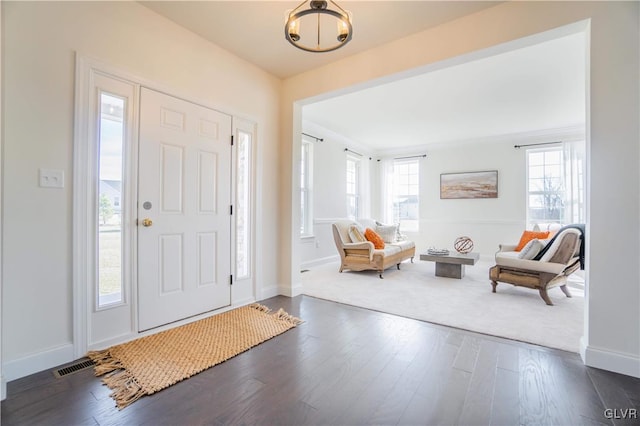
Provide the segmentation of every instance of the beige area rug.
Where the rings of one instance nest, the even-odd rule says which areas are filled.
[[[576,277],[576,281],[569,284],[573,298],[567,298],[558,287],[548,292],[555,306],[547,306],[536,291],[501,283],[497,287],[497,293],[492,293],[488,272],[493,263],[482,261],[473,266],[466,266],[466,276],[460,279],[434,277],[435,263],[415,260],[415,264],[404,262],[399,271],[394,267],[385,271],[384,279],[380,279],[375,271],[338,273],[339,263],[317,266],[302,274],[303,294],[315,297],[434,323],[569,351],[578,353],[580,339],[583,333],[584,295],[582,280]]]
[[[291,316],[281,309],[274,314],[266,307],[256,303],[188,324],[106,349],[102,351],[90,352],[87,356],[95,362],[95,375],[100,376],[105,375],[103,382],[113,391],[111,395],[120,410],[142,397],[159,391],[243,352],[300,324],[301,320]]]

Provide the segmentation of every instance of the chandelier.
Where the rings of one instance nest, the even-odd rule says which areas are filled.
[[[313,0],[308,2],[308,8],[302,8],[308,1],[304,1],[294,9],[286,12],[285,37],[291,44],[300,49],[311,52],[327,52],[335,50],[347,44],[352,38],[353,33],[351,13],[343,9],[333,1]],[[332,26],[336,29],[335,33],[325,29]]]

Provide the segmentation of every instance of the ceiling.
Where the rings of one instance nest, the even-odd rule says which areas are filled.
[[[304,119],[328,129],[372,150],[380,152],[403,148],[442,143],[476,140],[536,133],[542,131],[571,129],[584,126],[586,105],[585,96],[585,37],[582,32],[527,47],[427,73],[319,102],[303,107]]]
[[[535,45],[427,73],[314,103],[303,108],[303,119],[330,130],[374,151],[382,151],[438,143],[486,138],[585,125],[585,34],[575,34]],[[311,53],[294,48],[284,38],[284,11],[297,7],[299,1],[145,1],[141,4],[279,78],[286,78],[324,65],[340,59],[495,5],[500,2],[460,1],[340,1],[339,5],[353,13],[354,39],[344,47],[330,53]]]
[[[325,53],[311,53],[294,48],[284,37],[285,12],[298,6],[301,0],[288,1],[141,1],[140,3],[159,14],[278,77],[285,78],[307,71],[386,43],[424,30],[495,5],[501,2],[467,1],[338,1],[339,6],[353,13],[354,36],[349,43],[336,51]]]

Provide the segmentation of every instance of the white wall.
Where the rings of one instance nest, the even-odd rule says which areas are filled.
[[[636,2],[507,2],[485,10],[285,80],[281,110],[282,114],[282,157],[294,164],[297,159],[297,140],[292,133],[299,125],[301,105],[308,99],[317,99],[326,94],[346,92],[374,84],[395,75],[407,75],[455,63],[464,59],[507,48],[504,44],[516,40],[518,46],[528,41],[520,39],[588,19],[590,36],[588,91],[588,123],[587,136],[590,153],[588,163],[587,254],[590,267],[587,273],[588,297],[582,355],[586,364],[640,377],[640,270],[637,265],[640,254],[640,193],[634,185],[639,183],[640,137],[638,125],[640,88],[639,83],[639,24],[640,4]],[[281,184],[288,187],[288,195],[283,194],[282,202],[291,207],[285,218],[292,224],[284,249],[293,255],[282,261],[283,279],[288,280],[288,290],[295,294],[300,286],[293,234],[297,222],[295,208],[298,198],[291,177],[291,167],[281,177]],[[636,188],[623,194],[615,190],[621,182]],[[625,250],[611,250],[622,243]],[[540,41],[543,35],[532,38]]]
[[[501,242],[517,242],[526,223],[525,187],[525,169],[524,150],[513,149],[514,142],[507,141],[498,143],[471,143],[450,147],[442,147],[429,150],[426,159],[422,161],[420,204],[420,232],[413,236],[419,251],[431,246],[453,250],[453,241],[460,236],[469,236],[474,242],[474,251],[487,258],[492,256]],[[490,199],[440,199],[440,173],[498,170],[498,198]]]
[[[245,117],[257,123],[257,221],[258,295],[277,289],[277,243],[280,233],[278,194],[278,140],[280,80],[183,29],[135,2],[2,2],[4,78],[3,82],[4,126],[3,238],[4,254],[2,265],[2,359],[7,380],[69,360],[73,342],[71,245],[72,231],[72,153],[74,114],[74,57],[76,51],[158,84],[178,96],[207,103],[227,113]],[[37,182],[39,168],[62,169],[65,174],[65,189],[39,189]]]
[[[525,135],[501,136],[498,141],[481,140],[437,145],[414,150],[413,154],[427,153],[427,157],[420,160],[420,228],[418,232],[401,231],[415,242],[418,252],[424,251],[429,247],[447,248],[453,251],[453,241],[460,236],[469,236],[474,242],[474,250],[486,259],[492,259],[500,243],[516,243],[526,225],[526,148],[515,149],[513,145],[576,139],[575,131],[568,132],[546,130],[541,135]],[[330,218],[343,217],[345,213],[344,166],[343,146],[329,143],[317,147],[315,175],[319,184],[315,196],[315,211],[319,218]],[[440,174],[445,173],[498,170],[498,199],[440,199]],[[310,265],[337,260],[334,244],[315,246],[312,240],[302,246],[303,265]],[[369,199],[381,200],[381,188],[380,184],[381,166],[373,153],[374,159],[365,161],[371,168]],[[315,225],[316,236],[320,241],[330,235],[329,220]],[[374,218],[381,219],[380,208],[374,208]]]
[[[371,164],[375,160],[370,160],[369,153],[365,148],[350,140],[336,133],[309,122],[305,122],[303,126],[304,132],[323,139],[323,141],[313,143],[313,238],[304,238],[299,241],[301,269],[323,262],[338,259],[331,226],[335,219],[347,217],[346,194],[346,168],[347,148],[361,155],[350,154],[361,159],[361,195],[360,212],[365,216],[371,211],[370,198],[368,194],[370,176]]]

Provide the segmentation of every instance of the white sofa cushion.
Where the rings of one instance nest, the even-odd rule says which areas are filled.
[[[384,249],[376,249],[375,252],[385,253],[383,254],[386,256],[391,256],[399,253],[402,251],[400,247],[396,245],[388,244],[387,246],[386,244]]]
[[[525,269],[540,272],[547,272],[557,274],[561,273],[567,265],[548,262],[543,262],[535,260],[519,259],[517,256],[517,252],[497,252],[495,258],[496,264],[505,267],[509,267],[519,269]]]
[[[376,231],[382,238],[385,243],[393,243],[396,241],[397,225],[377,225],[375,229]]]
[[[403,241],[397,241],[388,245],[392,246],[396,246],[399,247],[402,251],[410,249],[415,247],[415,243],[412,241],[405,240]]]
[[[524,259],[531,260],[544,248],[545,244],[541,241],[537,239],[533,239],[527,243],[518,254],[518,259]]]

